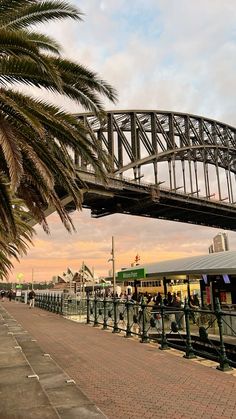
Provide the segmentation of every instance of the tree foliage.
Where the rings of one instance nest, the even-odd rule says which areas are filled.
[[[73,224],[69,215],[61,203],[59,191],[72,196],[77,209],[81,208],[81,195],[80,190],[83,183],[75,169],[71,156],[72,152],[82,156],[93,168],[96,173],[104,179],[109,166],[108,156],[102,151],[100,145],[93,136],[89,136],[86,127],[74,116],[48,101],[36,99],[22,92],[22,85],[42,88],[73,100],[85,110],[95,112],[101,119],[105,117],[102,98],[107,98],[113,102],[117,99],[115,90],[95,73],[79,63],[73,62],[62,57],[60,46],[56,40],[32,29],[35,24],[68,18],[79,21],[83,18],[81,11],[64,1],[8,0],[0,0],[0,196],[0,222],[4,224],[6,232],[12,239],[19,240],[19,231],[14,214],[12,196],[22,199],[24,211],[28,211],[48,232],[48,226],[44,213],[45,207],[54,206],[68,232],[73,230]],[[16,86],[21,86],[20,91]]]

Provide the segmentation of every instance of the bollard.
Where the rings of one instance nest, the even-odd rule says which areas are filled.
[[[113,333],[119,333],[120,331],[119,327],[118,326],[118,299],[115,298],[117,297],[114,297],[113,302],[114,319]]]
[[[127,322],[126,329],[126,333],[125,337],[128,338],[132,336],[130,321],[130,311],[131,303],[128,299],[125,303],[127,315]]]
[[[183,357],[188,359],[192,359],[196,358],[196,355],[194,353],[194,352],[191,341],[191,337],[190,324],[189,320],[190,308],[187,299],[185,299],[184,311],[186,327],[186,352],[184,356]]]
[[[162,327],[161,340],[161,346],[158,348],[161,350],[168,350],[170,349],[167,342],[165,330],[164,319],[164,308],[165,308],[163,303],[161,300],[161,308],[160,306],[161,312]]]
[[[107,305],[106,296],[104,296],[103,304],[104,306],[104,313],[103,326],[103,330],[104,330],[108,329],[107,320]]]
[[[216,298],[216,305],[215,314],[217,318],[218,328],[219,328],[220,346],[220,353],[219,360],[220,364],[217,367],[217,369],[224,372],[225,371],[229,371],[233,369],[229,366],[229,361],[228,361],[226,353],[225,348],[223,337],[223,325],[222,318],[223,316],[218,298]]]
[[[87,318],[86,323],[89,324],[90,324],[90,302],[89,293],[87,293]]]

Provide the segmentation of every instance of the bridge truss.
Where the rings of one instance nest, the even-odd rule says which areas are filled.
[[[236,129],[224,123],[194,115],[161,111],[112,111],[107,113],[107,121],[102,123],[94,114],[82,114],[78,115],[88,129],[94,141],[99,141],[110,156],[112,169],[109,175],[109,182],[105,186],[96,179],[95,175],[89,172],[89,167],[75,155],[75,162],[82,177],[86,182],[88,187],[84,194],[84,206],[90,208],[94,217],[99,217],[114,213],[122,213],[180,221],[229,229],[236,231]]]

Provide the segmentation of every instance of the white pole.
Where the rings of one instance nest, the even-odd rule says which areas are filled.
[[[71,297],[71,276],[69,276],[69,294]]]
[[[33,291],[34,287],[33,285],[34,275],[34,268],[32,268],[32,287],[31,287]]]
[[[84,262],[83,260],[82,267],[82,298],[84,298],[84,290],[85,292],[84,283]]]
[[[94,298],[94,283],[95,279],[94,276],[94,267],[92,267],[92,272],[93,280],[92,291],[92,295]]]
[[[115,251],[114,236],[112,236],[112,265],[113,281],[113,294],[115,298],[116,292],[116,281],[115,264]]]

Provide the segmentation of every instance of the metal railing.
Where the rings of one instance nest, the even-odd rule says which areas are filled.
[[[139,303],[132,300],[127,300],[95,297],[91,299],[88,294],[86,299],[66,294],[60,295],[48,294],[36,294],[36,306],[77,320],[77,321],[106,329],[110,328],[113,333],[123,333],[126,338],[137,336],[142,343],[153,341],[157,342],[161,350],[174,348],[185,352],[184,357],[190,359],[199,356],[219,362],[218,369],[222,371],[226,371],[236,366],[236,311],[222,311],[218,300],[214,311],[204,308],[192,309],[186,301],[183,307],[144,304],[144,300]]]

